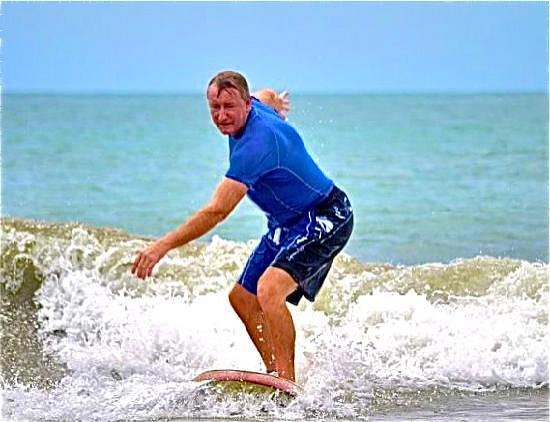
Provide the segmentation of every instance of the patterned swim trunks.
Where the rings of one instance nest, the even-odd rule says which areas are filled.
[[[259,244],[252,253],[238,282],[249,292],[256,295],[258,280],[267,268],[271,266],[280,268],[289,273],[298,284],[297,290],[290,294],[287,298],[287,302],[297,305],[303,296],[310,301],[314,301],[330,269],[334,258],[343,248],[349,239],[353,229],[353,211],[348,198],[342,190],[334,186],[331,192],[326,199],[295,222],[287,227],[270,227],[269,231],[263,236]]]

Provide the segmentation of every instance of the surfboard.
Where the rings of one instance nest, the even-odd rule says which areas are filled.
[[[196,376],[192,381],[232,382],[243,383],[253,385],[257,385],[270,388],[274,390],[282,392],[294,397],[303,391],[301,387],[295,383],[289,380],[268,374],[249,371],[223,369],[221,370],[212,370],[204,372]]]

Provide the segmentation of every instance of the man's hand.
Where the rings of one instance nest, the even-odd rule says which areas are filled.
[[[279,114],[282,117],[286,120],[287,119],[287,115],[290,111],[290,101],[288,97],[289,93],[286,90],[276,95],[276,104],[275,109]]]
[[[275,90],[268,88],[253,93],[252,95],[258,99],[263,103],[272,107],[283,119],[287,120],[287,115],[290,111],[290,101],[288,97],[289,93],[285,90],[277,94]]]
[[[131,272],[139,278],[144,279],[147,277],[151,276],[153,268],[158,262],[171,248],[165,240],[160,239],[139,253],[132,267]]]

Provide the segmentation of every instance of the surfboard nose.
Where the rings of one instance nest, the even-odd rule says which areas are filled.
[[[230,381],[258,385],[271,388],[275,390],[283,392],[292,396],[296,396],[304,391],[304,390],[297,384],[289,380],[268,374],[249,371],[223,369],[221,370],[212,370],[204,372],[196,376],[193,380],[198,382],[203,381]]]

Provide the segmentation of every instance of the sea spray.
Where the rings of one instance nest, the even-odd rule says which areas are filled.
[[[547,389],[548,369],[547,347],[548,265],[504,258],[482,257],[414,266],[395,266],[383,263],[363,264],[346,255],[339,256],[316,302],[290,307],[297,329],[297,382],[304,386],[305,394],[283,408],[268,398],[224,396],[202,391],[191,379],[202,370],[227,367],[262,371],[262,363],[226,298],[256,241],[236,242],[215,238],[207,244],[195,243],[168,254],[147,281],[138,280],[128,272],[137,252],[151,241],[111,229],[91,228],[76,224],[51,224],[5,218],[2,222],[2,339],[9,338],[9,347],[2,347],[4,415],[12,419],[102,419],[227,417],[304,419],[309,418],[365,418],[381,409],[440,400],[453,394],[486,393],[523,389],[534,391]],[[30,347],[35,359],[24,358]],[[20,309],[29,310],[23,318]]]

